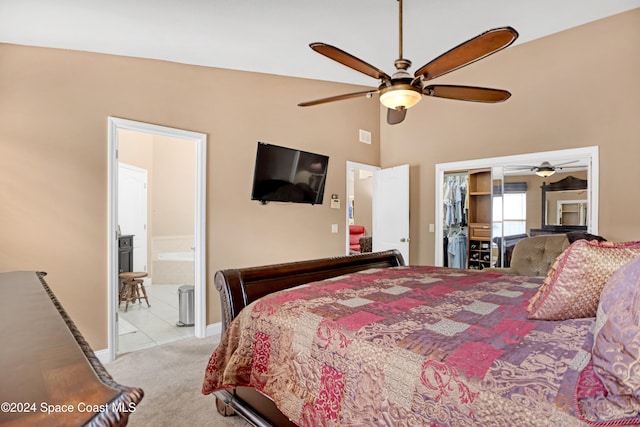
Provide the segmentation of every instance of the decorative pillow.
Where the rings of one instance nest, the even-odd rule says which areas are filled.
[[[526,309],[530,312],[532,311],[534,306],[538,304],[541,297],[546,294],[548,286],[552,280],[555,276],[559,265],[564,258],[566,250],[557,256],[548,273],[545,279],[535,295],[530,299],[528,308]]]
[[[603,290],[597,312],[592,359],[595,372],[602,381],[608,392],[607,399],[615,405],[626,408],[635,408],[636,415],[640,409],[640,258],[636,258],[612,275]]]
[[[634,258],[640,256],[640,242],[632,242],[620,243],[579,240],[570,245],[564,253],[559,256],[537,293],[530,301],[529,308],[529,319],[550,320],[563,320],[596,316],[601,291],[612,274],[621,267]]]

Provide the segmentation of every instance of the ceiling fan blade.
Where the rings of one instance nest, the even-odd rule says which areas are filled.
[[[378,93],[378,89],[369,89],[371,90],[362,91],[346,94],[339,95],[335,96],[308,101],[299,103],[298,106],[304,107],[307,106],[312,106],[325,103],[343,100],[364,96],[370,97],[374,94]]]
[[[503,167],[506,169],[523,170],[536,168],[538,166],[522,165],[508,165]]]
[[[407,110],[406,109],[402,109],[398,110],[389,108],[387,110],[387,123],[390,125],[398,124],[400,123],[405,119]]]
[[[329,58],[355,70],[377,79],[380,79],[390,81],[391,77],[383,71],[342,50],[333,46],[323,43],[311,43],[310,46],[313,50]]]
[[[570,161],[556,164],[554,166],[558,167],[559,166],[563,166],[569,164],[578,162],[578,160],[572,160],[574,161]]]
[[[423,80],[430,80],[463,67],[499,51],[507,47],[517,39],[518,35],[517,31],[511,27],[503,27],[489,30],[455,47],[436,58],[419,69],[415,73],[415,77],[423,76]]]
[[[504,101],[511,96],[510,92],[504,90],[478,87],[454,85],[428,85],[423,90],[423,94],[430,96],[467,101],[483,102],[490,103],[495,103]]]

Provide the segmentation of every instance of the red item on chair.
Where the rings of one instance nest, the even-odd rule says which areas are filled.
[[[360,237],[366,236],[366,231],[364,226],[358,225],[349,225],[350,241],[350,251],[360,252]]]

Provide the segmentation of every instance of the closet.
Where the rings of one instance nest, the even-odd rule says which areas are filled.
[[[598,146],[572,149],[481,159],[465,160],[436,164],[436,217],[433,229],[435,233],[434,264],[440,266],[448,264],[448,236],[456,236],[458,232],[466,233],[468,243],[466,268],[506,267],[510,266],[510,255],[513,248],[520,239],[542,233],[565,231],[569,228],[586,230],[597,235],[598,202]],[[468,192],[465,196],[465,217],[462,227],[451,227],[445,215],[451,202],[444,201],[448,180],[457,175],[467,184]],[[545,198],[545,192],[553,185],[555,191],[558,182],[563,182],[562,191],[568,190],[565,180],[568,174],[582,181],[579,187],[570,186],[572,190],[582,190],[580,196],[564,194],[556,197],[551,201]],[[560,171],[550,178],[534,175],[532,169],[545,162],[556,164],[571,164],[571,174]],[[549,179],[554,183],[548,185]]]
[[[492,181],[490,168],[450,172],[444,174],[443,189],[443,240],[444,266],[455,268],[482,269],[491,266],[492,258],[491,225]]]

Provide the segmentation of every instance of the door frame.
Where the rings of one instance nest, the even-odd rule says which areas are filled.
[[[448,171],[455,171],[515,165],[539,164],[546,160],[553,164],[568,160],[583,159],[589,159],[587,175],[589,194],[589,233],[598,234],[599,159],[599,146],[577,148],[524,154],[490,158],[470,160],[439,164],[435,164],[436,181],[435,196],[435,248],[434,265],[439,266],[443,265],[444,252],[443,247],[443,196],[444,174]]]
[[[116,358],[117,327],[118,275],[117,207],[118,169],[118,130],[125,130],[135,131],[169,137],[194,141],[196,150],[195,205],[195,233],[194,237],[195,249],[194,267],[195,271],[194,296],[194,332],[196,337],[202,338],[206,336],[206,212],[206,152],[207,138],[206,134],[108,116],[108,123],[108,262],[107,266],[108,288],[108,356],[110,361]]]
[[[345,247],[346,255],[350,255],[349,247],[350,247],[349,224],[349,211],[348,207],[350,191],[349,182],[349,175],[351,170],[360,169],[366,170],[370,171],[375,172],[381,169],[381,167],[350,161],[346,161],[346,181],[345,204],[346,202],[345,211]],[[374,196],[372,193],[372,199]]]

